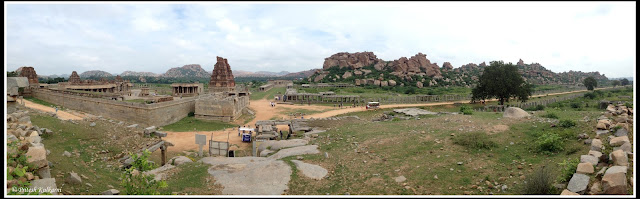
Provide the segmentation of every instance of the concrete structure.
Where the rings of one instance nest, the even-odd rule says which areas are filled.
[[[225,92],[225,91],[229,92],[235,90],[235,81],[231,70],[227,60],[221,57],[217,57],[217,62],[214,66],[214,70],[213,70],[209,84],[209,93],[220,92]]]
[[[202,94],[203,94],[203,84],[201,83],[173,83],[172,85],[171,83],[172,91],[172,96],[183,96],[187,97],[196,96]]]
[[[197,119],[225,121],[226,122],[232,121],[238,118],[242,115],[242,110],[249,105],[249,97],[248,93],[244,92],[217,92],[209,94],[198,99],[195,104],[195,116]]]

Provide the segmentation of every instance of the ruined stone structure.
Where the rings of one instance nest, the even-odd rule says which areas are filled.
[[[17,72],[19,77],[27,77],[28,81],[29,81],[29,85],[38,86],[38,84],[39,84],[37,75],[35,69],[32,67],[31,67],[24,66],[19,68],[15,71]]]
[[[150,96],[149,95],[149,87],[143,87],[142,86],[141,91],[138,95],[140,97]]]
[[[202,94],[203,94],[203,84],[201,83],[173,83],[172,85],[171,83],[172,91],[172,96],[182,96],[187,97],[196,96]]]
[[[196,100],[195,107],[195,116],[197,119],[212,120],[216,120],[228,122],[239,118],[242,114],[242,110],[249,105],[249,96],[247,92],[215,92],[217,93],[212,93],[205,96],[201,96],[200,99]]]
[[[268,80],[267,84],[270,84],[274,86],[272,87],[285,87],[289,85],[289,84],[293,84],[293,81],[289,80]]]
[[[264,85],[263,85],[259,87],[259,91],[263,91],[261,92],[267,91],[274,87],[274,85],[269,83]]]
[[[65,90],[89,91],[91,92],[114,93],[118,93],[124,95],[130,95],[132,86],[134,85],[127,80],[123,80],[119,75],[112,81],[104,80],[97,81],[93,80],[81,80],[79,76],[76,71],[73,71],[70,77],[68,82],[64,82],[58,83],[60,89]]]
[[[214,66],[214,70],[213,70],[209,84],[209,92],[212,93],[216,92],[235,91],[235,81],[231,70],[227,60],[221,57],[217,57],[217,62]]]

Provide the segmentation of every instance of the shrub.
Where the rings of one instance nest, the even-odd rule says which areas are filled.
[[[624,105],[629,108],[633,108],[633,104],[628,102],[624,102],[626,103]]]
[[[577,108],[575,109],[580,108],[583,106],[578,102],[573,102],[570,104],[571,108]]]
[[[131,158],[134,160],[131,165],[131,167],[125,170],[121,177],[122,178],[121,185],[124,188],[127,195],[160,195],[159,189],[166,188],[167,186],[166,181],[162,180],[157,182],[154,178],[155,175],[147,175],[142,172],[153,169],[154,165],[148,162],[148,159],[151,153],[146,149],[140,157],[136,154],[130,153]]]
[[[590,92],[586,93],[585,93],[583,97],[586,98],[591,99],[595,99],[596,97],[596,95],[594,93]]]
[[[541,116],[547,118],[558,119],[558,117],[555,113],[551,112],[549,112]]]
[[[578,158],[572,158],[574,159],[563,160],[563,162],[558,164],[561,168],[560,173],[557,180],[560,182],[568,182],[571,178],[575,172],[579,163],[580,162]]]
[[[536,140],[536,144],[540,152],[546,153],[550,152],[554,152],[563,150],[563,141],[561,137],[558,135],[559,134],[546,132]]]
[[[559,126],[565,128],[569,128],[575,126],[576,124],[575,122],[571,120],[565,119],[566,120],[562,120],[559,122]]]
[[[494,141],[490,140],[488,136],[485,133],[481,132],[470,132],[472,133],[468,133],[463,136],[458,136],[454,137],[453,142],[455,144],[456,144],[472,149],[490,149],[497,146],[497,145]]]
[[[472,115],[473,113],[473,111],[471,107],[467,105],[462,105],[460,108],[460,112],[461,112],[465,115]]]
[[[540,104],[541,105],[535,105],[537,106],[527,108],[527,111],[539,111],[544,110],[545,106]]]
[[[543,167],[537,169],[526,179],[528,179],[524,187],[524,194],[529,195],[545,195],[552,194],[552,190],[553,176],[552,169],[545,166],[541,166]]]

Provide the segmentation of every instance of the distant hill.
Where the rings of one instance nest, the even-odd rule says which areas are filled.
[[[289,74],[289,72],[287,71],[276,72],[262,71],[254,72],[238,70],[234,70],[233,73],[234,77],[277,77]]]
[[[309,70],[303,71],[292,73],[287,74],[282,76],[283,77],[287,77],[302,78],[306,78],[314,74],[316,70],[321,70],[319,69],[311,69]]]
[[[147,76],[156,77],[161,76],[161,74],[157,74],[152,72],[142,72],[128,71],[124,71],[124,72],[119,75],[122,76]]]
[[[113,75],[107,72],[99,70],[92,70],[90,71],[86,71],[78,75],[82,78],[97,77],[102,77],[106,78],[114,76]]]
[[[633,77],[619,77],[615,78],[609,78],[609,80],[617,80],[626,79],[630,81],[633,81]]]
[[[175,78],[190,77],[195,77],[197,78],[210,77],[211,75],[212,74],[206,71],[198,64],[191,64],[189,65],[185,65],[181,67],[172,68],[162,75],[162,77],[171,77]]]

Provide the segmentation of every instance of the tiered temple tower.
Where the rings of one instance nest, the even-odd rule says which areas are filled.
[[[221,57],[217,57],[217,62],[214,66],[214,69],[212,73],[209,85],[209,93],[231,91],[235,91],[235,81],[231,70],[227,60]]]

